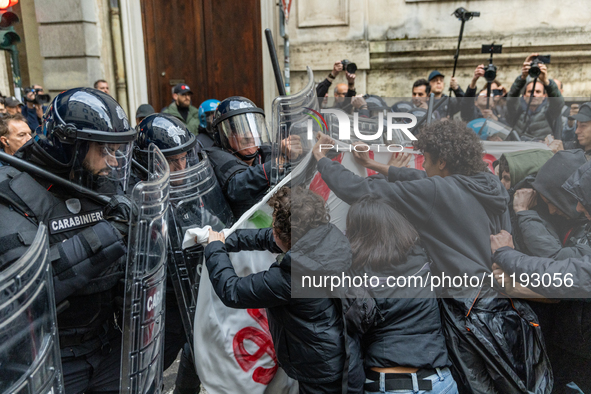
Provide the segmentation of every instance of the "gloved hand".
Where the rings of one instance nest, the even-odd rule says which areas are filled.
[[[108,205],[103,210],[103,218],[108,221],[124,236],[126,236],[129,230],[129,224],[132,212],[132,202],[125,195],[114,195],[111,199]]]

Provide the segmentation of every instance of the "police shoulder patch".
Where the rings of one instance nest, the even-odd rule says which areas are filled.
[[[102,210],[96,210],[94,211],[86,212],[81,214],[65,216],[58,218],[52,218],[49,222],[49,234],[57,234],[62,232],[69,231],[90,226],[103,219]]]

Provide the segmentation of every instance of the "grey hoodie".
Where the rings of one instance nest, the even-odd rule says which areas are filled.
[[[443,178],[438,176],[427,177],[425,172],[413,169],[390,167],[387,180],[375,178],[362,178],[354,174],[338,163],[323,157],[317,164],[323,179],[334,193],[345,202],[351,204],[367,194],[377,195],[393,203],[417,229],[424,245],[435,263],[433,269],[434,275],[459,276],[476,276],[480,278],[491,273],[490,235],[498,233],[502,230],[511,231],[510,219],[508,209],[509,195],[496,176],[487,172],[482,172],[472,176],[454,175]],[[472,297],[476,295],[471,289],[457,289],[454,285],[453,290],[446,286],[447,291],[439,294]],[[484,280],[483,288],[490,289],[490,280]],[[481,296],[494,294],[483,289]]]

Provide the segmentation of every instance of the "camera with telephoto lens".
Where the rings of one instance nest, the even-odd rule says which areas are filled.
[[[29,87],[24,89],[24,100],[28,102],[31,102],[35,104],[43,105],[49,103],[51,100],[50,95],[41,93],[43,90],[39,88],[35,89],[34,87]],[[30,93],[33,92],[34,98],[29,100],[28,95]]]
[[[484,78],[488,83],[492,83],[496,79],[497,71],[497,67],[493,63],[493,54],[497,53],[502,53],[502,45],[495,45],[494,43],[490,45],[482,45],[481,53],[488,53],[490,54],[488,66],[485,69]]]
[[[357,68],[356,64],[346,59],[345,59],[341,61],[341,62],[343,66],[343,70],[345,70],[349,73],[354,75],[357,69]]]
[[[541,71],[539,65],[542,64],[549,64],[551,56],[549,55],[545,55],[547,56],[537,56],[532,59],[529,71],[528,73],[531,78],[538,78],[541,73]]]

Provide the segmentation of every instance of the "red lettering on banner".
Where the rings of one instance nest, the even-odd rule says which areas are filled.
[[[309,189],[314,192],[321,196],[326,202],[331,191],[325,182],[322,178],[320,173],[318,172],[315,176],[310,185]],[[338,163],[342,163],[343,153],[341,153],[336,157],[332,159],[332,161],[337,161]]]
[[[370,176],[378,174],[379,173],[375,171],[368,168],[366,168],[367,174],[367,176]],[[374,160],[374,152],[370,150],[368,153],[369,153],[369,155],[370,159]]]
[[[265,309],[247,309],[248,314],[261,326],[262,330],[254,327],[245,327],[237,332],[233,340],[233,350],[235,358],[242,369],[246,372],[253,368],[257,361],[266,354],[270,356],[275,363],[275,367],[269,368],[257,367],[253,373],[253,380],[264,385],[268,385],[275,375],[278,368],[276,356],[271,336],[269,330],[267,317]],[[245,348],[244,343],[245,339],[251,341],[259,348],[254,354],[250,354]]]
[[[492,173],[494,174],[494,169],[493,164],[497,159],[496,157],[490,154],[487,153],[483,155],[483,159],[487,164]]]

